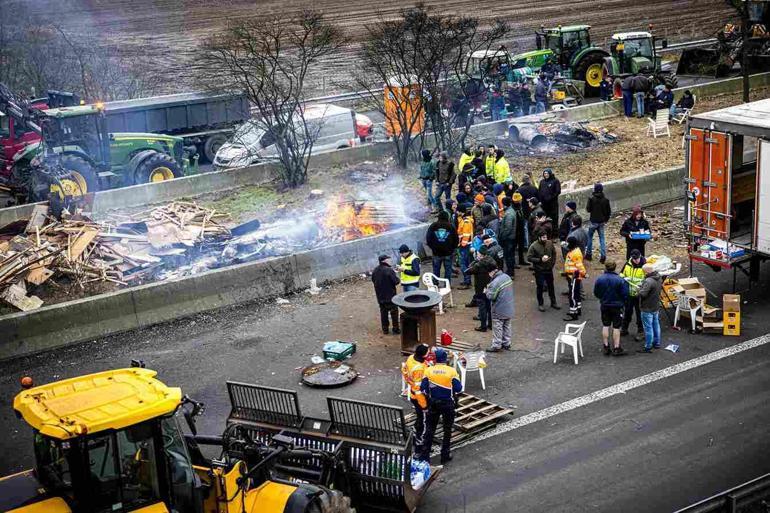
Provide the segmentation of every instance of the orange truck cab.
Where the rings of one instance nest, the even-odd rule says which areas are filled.
[[[715,270],[733,270],[733,289],[737,269],[749,276],[751,281],[758,281],[760,263],[770,257],[770,98],[692,116],[688,121],[686,140],[686,226],[691,264],[695,261],[704,263]]]

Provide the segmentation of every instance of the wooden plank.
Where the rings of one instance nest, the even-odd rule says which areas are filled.
[[[49,279],[54,273],[53,271],[44,267],[40,266],[32,269],[27,273],[25,280],[29,283],[36,285],[40,285]]]
[[[495,404],[488,404],[481,408],[476,410],[472,410],[469,412],[459,416],[456,416],[455,421],[456,423],[460,423],[460,421],[477,416],[478,415],[483,414],[491,409],[501,408]]]
[[[462,425],[461,428],[467,431],[471,431],[475,428],[482,425],[492,422],[503,416],[509,415],[513,411],[508,409],[501,409],[501,410],[489,415],[486,415],[484,418],[471,423]]]
[[[80,257],[80,256],[87,247],[97,236],[99,232],[95,229],[85,229],[68,248],[68,258],[71,260],[75,260]]]

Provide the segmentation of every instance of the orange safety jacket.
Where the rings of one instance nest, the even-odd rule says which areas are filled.
[[[417,401],[422,408],[427,408],[427,400],[420,388],[424,373],[427,367],[427,364],[416,360],[414,355],[410,355],[402,365],[402,374],[406,383],[410,387],[411,398]]]
[[[457,231],[459,239],[459,244],[461,247],[465,247],[469,245],[473,239],[474,233],[474,222],[472,216],[468,215],[461,215],[458,219],[458,227]]]
[[[583,254],[579,247],[578,247],[568,252],[565,258],[564,271],[566,276],[574,277],[576,272],[577,272],[580,279],[584,278],[586,274],[586,269],[583,262]]]

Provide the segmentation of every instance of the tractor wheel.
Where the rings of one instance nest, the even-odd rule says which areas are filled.
[[[223,144],[227,142],[227,137],[222,134],[214,134],[207,138],[203,145],[203,153],[206,159],[209,163],[213,163],[216,154],[219,149]]]
[[[170,156],[163,153],[156,153],[144,160],[137,168],[135,172],[135,183],[139,184],[160,182],[184,176],[180,167]]]
[[[587,55],[577,64],[574,77],[585,82],[585,88],[584,97],[594,97],[599,95],[599,87],[603,78],[603,73],[604,57],[601,53],[595,52]]]
[[[50,192],[58,194],[63,200],[65,196],[75,197],[79,197],[92,192],[96,192],[100,190],[98,177],[95,171],[89,162],[82,158],[74,155],[64,155],[61,160],[62,167],[69,172],[68,176],[60,179],[58,184],[54,182],[50,186]]]

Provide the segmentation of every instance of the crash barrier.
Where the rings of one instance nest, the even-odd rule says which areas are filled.
[[[674,513],[733,513],[757,511],[767,511],[767,506],[770,501],[770,473],[762,476],[698,502],[677,511]]]
[[[406,432],[402,407],[363,402],[333,397],[326,398],[330,419],[306,417],[296,410],[302,421],[300,426],[288,425],[278,422],[244,420],[244,416],[254,418],[278,418],[284,414],[283,404],[298,404],[296,391],[276,389],[262,386],[228,382],[227,386],[231,399],[231,413],[227,421],[228,426],[237,425],[246,430],[251,438],[267,443],[278,434],[291,437],[297,447],[339,450],[339,455],[346,468],[339,479],[347,479],[346,483],[336,483],[338,489],[347,490],[360,511],[414,512],[430,482],[425,483],[418,491],[411,486],[412,436]],[[305,478],[324,475],[323,462],[316,460],[303,460],[302,468],[282,467],[291,476],[296,470]],[[278,405],[275,416],[266,415],[274,405]],[[240,401],[247,397],[260,399],[256,401]],[[439,473],[435,471],[431,480]]]
[[[195,275],[158,282],[44,307],[31,311],[14,313],[0,317],[0,360],[40,352],[129,330],[145,327],[215,309],[288,294],[309,288],[312,278],[319,284],[368,272],[376,266],[378,254],[389,254],[396,260],[400,244],[406,244],[417,251],[421,251],[428,224],[419,224],[375,235],[285,256],[277,257],[210,270]]]

